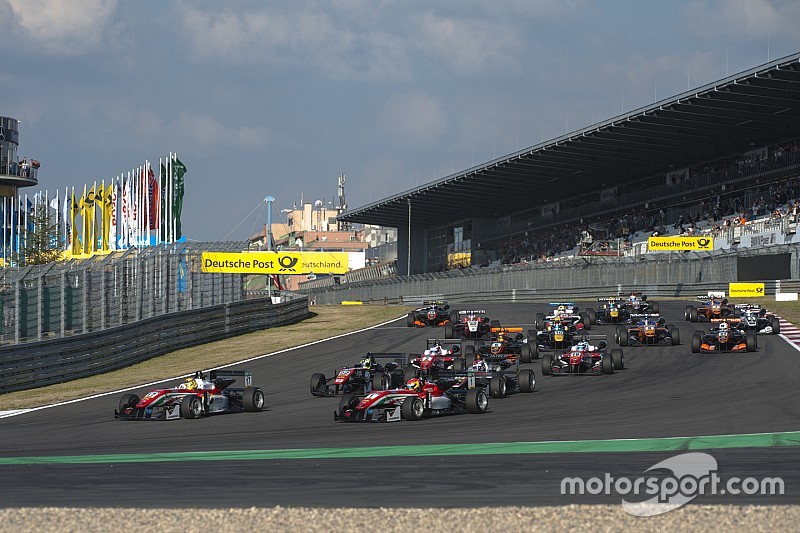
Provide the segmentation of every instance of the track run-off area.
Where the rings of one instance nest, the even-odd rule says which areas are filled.
[[[690,353],[691,333],[706,326],[684,321],[683,308],[690,302],[662,301],[660,313],[681,330],[682,345],[671,347],[623,347],[626,368],[611,375],[542,377],[540,360],[528,365],[536,374],[536,392],[490,400],[488,413],[383,424],[346,424],[333,421],[339,397],[319,398],[309,394],[309,377],[316,371],[330,376],[339,367],[356,363],[367,352],[422,352],[429,338],[444,337],[444,328],[406,328],[405,319],[233,366],[253,371],[254,384],[266,390],[267,408],[261,413],[240,413],[166,422],[118,421],[112,416],[120,394],[111,394],[0,418],[0,475],[15,482],[0,489],[2,507],[44,506],[185,507],[317,506],[346,507],[550,505],[564,503],[620,503],[619,494],[561,495],[560,488],[563,477],[640,476],[655,463],[687,451],[704,451],[714,456],[721,476],[780,476],[786,485],[784,495],[708,495],[696,497],[695,503],[775,504],[800,503],[800,348],[786,335],[761,335],[756,352],[706,355]],[[516,304],[456,304],[457,309],[481,308],[504,325],[533,329],[535,313],[549,311],[547,304],[520,303]],[[607,334],[610,347],[614,347],[614,326],[594,326],[590,334]],[[153,386],[133,391],[143,396]],[[788,322],[781,329],[791,335]]]

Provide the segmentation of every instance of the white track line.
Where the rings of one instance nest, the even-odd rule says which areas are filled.
[[[129,391],[141,388],[186,378],[195,375],[191,373],[180,376],[170,378],[149,383],[142,384],[118,390],[101,393],[90,396],[42,406],[26,409],[4,411],[0,411],[0,418],[6,418],[44,409],[56,407]],[[209,369],[207,371],[232,367],[294,350],[303,348],[331,340],[340,338],[370,330],[389,324],[398,320],[406,318],[406,314],[395,319],[355,331],[350,332],[292,347],[246,359],[241,361]]]

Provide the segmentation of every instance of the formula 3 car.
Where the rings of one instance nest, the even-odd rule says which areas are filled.
[[[538,313],[535,316],[535,326],[538,331],[545,329],[547,324],[555,319],[557,319],[563,323],[573,325],[580,329],[590,330],[592,324],[596,323],[596,315],[595,310],[590,308],[585,311],[581,312],[577,306],[571,302],[550,302],[549,305],[555,308],[550,314]]]
[[[261,388],[252,386],[252,376],[250,371],[224,370],[212,370],[208,379],[199,370],[195,375],[176,387],[152,390],[141,399],[137,395],[128,393],[121,396],[118,408],[115,412],[115,418],[125,420],[157,420],[194,419],[213,414],[243,411],[256,412],[264,410],[265,397]],[[243,378],[243,387],[230,387],[238,378]]]
[[[468,379],[469,387],[480,386],[489,391],[489,396],[493,398],[499,398],[515,392],[530,393],[535,390],[535,378],[533,370],[520,368],[520,358],[514,358],[491,356],[479,357],[465,371],[453,371],[453,374],[445,373],[441,375],[451,376],[455,379]]]
[[[604,298],[598,298],[599,307],[595,311],[596,323],[601,325],[604,324],[623,324],[629,322],[631,311],[621,303],[625,300],[620,297],[608,297]]]
[[[412,377],[407,383],[406,387],[384,391],[374,391],[365,396],[347,395],[341,399],[338,411],[334,413],[334,420],[346,422],[391,422],[403,420],[415,421],[425,418],[436,416],[466,413],[473,414],[481,414],[486,412],[488,405],[488,397],[485,390],[480,387],[470,388],[466,379],[453,380],[439,379],[434,382]]]
[[[523,336],[521,327],[501,327],[491,330],[497,335],[493,340],[477,345],[467,345],[463,347],[466,367],[472,366],[476,359],[485,358],[492,360],[507,359],[514,360],[519,359],[524,363],[532,362],[533,356],[532,349],[536,344]]]
[[[623,307],[631,313],[642,314],[659,314],[659,306],[658,302],[648,300],[647,296],[640,292],[632,292],[630,293],[618,293],[624,297],[620,304]]]
[[[609,352],[605,351],[607,344],[603,339],[594,346],[584,339],[571,347],[569,351],[552,354],[545,354],[542,358],[542,375],[589,375],[612,374],[617,370],[624,370],[624,357],[621,349],[614,349]]]
[[[462,370],[467,366],[462,351],[462,341],[451,339],[427,339],[427,348],[422,354],[410,357],[409,364],[405,370],[405,380],[415,377],[426,376],[436,380],[440,370]]]
[[[501,326],[499,320],[492,320],[487,316],[485,310],[460,310],[455,312],[456,320],[449,322],[444,326],[445,330],[445,338],[458,338],[473,339],[490,338],[492,335],[492,328],[497,328]]]
[[[774,314],[770,313],[764,308],[759,305],[753,304],[735,304],[735,314],[742,324],[742,327],[747,331],[752,331],[758,334],[780,334],[780,320]]]
[[[700,301],[698,305],[688,305],[685,309],[685,320],[692,322],[707,322],[718,318],[718,320],[731,318],[736,314],[734,306],[730,304],[726,298],[721,298],[714,296],[699,296],[696,298]]]
[[[637,321],[635,324],[628,326],[618,326],[616,334],[616,342],[621,346],[668,346],[680,344],[680,332],[678,328],[671,324],[667,324],[664,318],[654,314],[632,314],[631,318]]]
[[[750,331],[746,331],[737,327],[732,327],[727,321],[720,321],[717,327],[705,332],[697,332],[693,335],[691,347],[693,353],[714,353],[737,352],[752,352],[757,350],[757,337],[755,333]]]
[[[451,321],[455,321],[456,317],[450,310],[450,306],[446,301],[434,300],[423,301],[423,307],[419,308],[407,314],[407,327],[435,327],[442,326]]]
[[[352,393],[365,394],[374,390],[383,390],[400,386],[405,382],[404,371],[409,365],[409,355],[404,353],[369,353],[358,363],[351,367],[346,366],[333,373],[333,377],[328,378],[322,373],[313,374],[310,381],[310,391],[313,396],[330,396],[342,393]]]

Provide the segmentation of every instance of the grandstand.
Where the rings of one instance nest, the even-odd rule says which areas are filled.
[[[796,176],[800,175],[800,97],[800,52],[488,162],[342,214],[340,221],[398,227],[398,275],[445,270],[464,263],[473,266],[510,262],[550,260],[582,251],[579,242],[587,231],[593,240],[615,244],[624,253],[642,252],[640,242],[654,232],[707,231],[717,234],[719,246],[751,245],[764,240],[743,238],[765,232],[776,208],[790,212],[797,205]],[[754,205],[760,226],[741,224],[741,219],[752,222]],[[784,236],[792,229],[786,219],[784,223]],[[739,225],[731,225],[738,215]]]

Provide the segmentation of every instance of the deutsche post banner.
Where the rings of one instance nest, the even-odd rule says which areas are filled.
[[[764,286],[764,282],[730,282],[728,292],[730,297],[763,297],[765,292]]]
[[[262,251],[258,252],[225,253],[221,252],[202,252],[201,272],[218,273],[267,274],[342,274],[348,272],[348,252],[276,252]]]
[[[709,251],[714,249],[713,237],[709,236],[694,237],[686,236],[676,236],[672,237],[648,237],[648,252],[699,250],[705,250]]]

